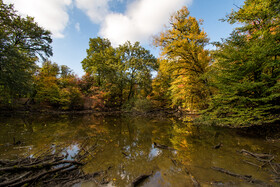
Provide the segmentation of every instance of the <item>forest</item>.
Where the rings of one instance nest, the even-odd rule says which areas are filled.
[[[52,54],[52,44],[51,32],[40,27],[32,17],[22,17],[17,13],[12,5],[7,5],[0,0],[0,107],[2,111],[39,111],[43,112],[48,110],[63,111],[79,111],[83,110],[102,111],[129,111],[146,112],[169,108],[179,110],[186,113],[194,113],[200,116],[195,119],[195,123],[235,127],[246,127],[254,125],[277,124],[280,120],[280,2],[276,0],[246,0],[243,6],[225,16],[222,21],[238,25],[232,32],[229,38],[225,38],[222,42],[210,43],[206,33],[202,28],[203,22],[192,16],[187,7],[183,7],[170,16],[168,27],[160,33],[155,33],[152,44],[160,49],[161,53],[159,58],[155,57],[138,42],[132,43],[128,41],[122,45],[114,48],[108,39],[99,37],[89,39],[87,55],[81,63],[85,73],[82,77],[78,77],[69,67],[52,62],[48,59]],[[214,45],[216,49],[208,50],[208,45]],[[38,65],[41,60],[42,66]]]

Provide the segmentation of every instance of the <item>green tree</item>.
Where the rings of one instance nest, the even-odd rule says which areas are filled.
[[[151,94],[151,72],[157,69],[157,65],[155,57],[147,50],[141,46],[139,42],[134,43],[133,46],[129,41],[117,48],[117,52],[124,68],[123,73],[125,73],[127,82],[128,90],[127,100],[129,100],[134,96],[137,91],[139,92],[143,91],[143,96],[146,97],[150,92]]]
[[[217,93],[213,97],[209,108],[203,116],[204,120],[221,125],[243,126],[257,125],[276,122],[280,120],[280,75],[280,18],[279,14],[280,2],[276,0],[246,0],[244,5],[238,11],[234,11],[227,17],[227,21],[232,24],[235,23],[241,23],[242,27],[236,28],[232,35],[223,44],[217,44],[218,50],[214,53],[215,61],[213,65],[213,77],[214,83],[217,89]]]
[[[109,40],[100,38],[96,38],[90,39],[89,49],[87,51],[87,57],[82,61],[83,67],[87,74],[92,75],[97,84],[97,85],[105,94],[105,100],[108,106],[121,106],[124,102],[133,98],[136,94],[146,96],[150,93],[151,85],[151,73],[156,67],[156,59],[149,51],[140,46],[139,42],[132,44],[127,42],[117,48],[113,48]]]
[[[113,71],[112,67],[115,62],[115,51],[113,47],[112,48],[111,43],[108,39],[104,39],[102,38],[99,37],[95,38],[91,38],[89,42],[89,49],[87,49],[87,57],[81,62],[84,70],[89,74],[94,76],[94,77],[97,81],[99,87],[106,85],[106,82],[109,78]]]
[[[107,105],[116,105],[120,99],[118,98],[122,98],[122,93],[124,88],[122,84],[123,80],[123,76],[122,65],[117,58],[115,49],[111,46],[111,42],[107,39],[98,37],[90,39],[89,44],[89,49],[87,49],[87,56],[82,62],[83,68],[88,75],[95,81],[92,81],[93,85],[89,85],[86,87],[90,88],[88,91],[92,97],[100,98],[100,97],[104,98]]]
[[[35,23],[33,18],[29,17],[24,18],[18,15],[17,14],[12,5],[5,5],[2,0],[0,0],[0,88],[1,92],[0,97],[3,102],[11,102],[13,98],[25,95],[31,91],[32,75],[34,74],[36,67],[35,61],[38,59],[37,56],[43,57],[48,57],[52,55],[52,49],[50,45],[52,41],[49,30],[47,31],[40,27]]]
[[[166,59],[162,65],[166,72],[169,72],[172,80],[169,90],[171,91],[171,97],[173,105],[182,106],[190,110],[202,109],[207,107],[207,101],[211,93],[209,88],[208,81],[205,75],[211,62],[209,52],[203,48],[208,44],[209,40],[205,32],[200,29],[200,24],[195,18],[190,16],[187,8],[184,7],[171,16],[170,21],[170,28],[160,33],[159,37],[155,37],[154,44],[160,47],[162,52],[162,58]]]

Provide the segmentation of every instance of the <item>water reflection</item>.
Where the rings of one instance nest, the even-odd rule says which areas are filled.
[[[267,182],[271,182],[271,176],[267,173],[252,166],[244,164],[244,156],[236,152],[242,149],[246,149],[257,152],[269,152],[275,155],[279,155],[280,142],[269,142],[262,139],[245,137],[238,135],[234,130],[205,127],[199,127],[188,124],[183,124],[173,119],[151,119],[139,117],[109,117],[92,115],[72,116],[25,116],[8,118],[0,117],[0,153],[1,159],[12,159],[20,156],[35,155],[39,152],[52,147],[59,149],[65,149],[69,160],[81,149],[88,149],[96,144],[96,149],[92,150],[87,164],[83,167],[84,171],[90,173],[98,171],[107,170],[106,175],[101,179],[110,183],[107,185],[118,186],[127,186],[139,175],[152,173],[152,176],[142,185],[149,186],[188,186],[192,184],[190,177],[185,173],[186,168],[202,185],[206,186],[210,185],[214,182],[238,185],[248,185],[240,180],[212,170],[212,166],[225,168],[234,172],[242,174],[248,174],[252,175],[256,178]],[[155,148],[153,142],[175,148],[176,151]],[[222,142],[224,146],[219,149],[214,149],[212,147]],[[14,144],[14,139],[21,142],[20,146]],[[95,183],[84,183],[83,186],[91,186]]]

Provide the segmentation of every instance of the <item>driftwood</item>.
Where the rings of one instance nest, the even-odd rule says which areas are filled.
[[[95,145],[88,148],[87,151],[83,146],[80,150],[80,152],[75,155],[73,159],[67,160],[68,155],[60,151],[54,154],[53,153],[53,148],[50,149],[43,153],[40,153],[38,157],[34,158],[29,157],[11,161],[7,160],[0,160],[0,187],[5,186],[21,186],[25,185],[32,186],[54,186],[58,185],[63,186],[71,186],[79,182],[83,181],[90,180],[94,177],[100,174],[102,172],[98,172],[91,174],[84,174],[80,167],[84,164],[84,158],[89,158],[89,156],[92,156],[89,151],[95,150],[96,145]]]
[[[41,162],[37,162],[37,164],[26,165],[20,166],[16,165],[11,167],[8,167],[0,168],[0,172],[16,171],[19,170],[33,170],[40,169],[45,167],[49,167],[62,164],[68,164],[79,165],[83,165],[83,163],[75,161],[76,160],[62,160],[58,161],[52,160],[54,161],[45,162],[39,163]]]
[[[9,184],[9,186],[19,186],[23,185],[27,183],[34,182],[32,181],[37,180],[44,176],[48,174],[52,174],[67,168],[72,167],[70,166],[63,166],[65,167],[61,167],[47,171],[43,172],[28,178],[13,184]],[[1,183],[0,186],[2,186]],[[7,185],[2,185],[5,186]]]
[[[11,184],[15,184],[22,179],[26,177],[32,173],[31,171],[28,172],[22,175],[11,180],[0,183],[0,186],[7,186]]]
[[[251,165],[256,166],[260,168],[263,168],[270,171],[274,176],[273,181],[274,179],[274,182],[280,183],[280,164],[275,162],[275,160],[274,162],[275,156],[270,154],[256,153],[254,153],[243,149],[239,152],[244,154],[249,155],[256,159],[256,161],[263,163],[261,164],[263,165],[259,165],[248,161],[243,161]]]
[[[266,164],[266,163],[262,165],[259,165],[249,161],[245,160],[242,161],[244,162],[251,165],[259,168],[263,168]]]
[[[243,148],[240,152],[240,153],[244,153],[248,155],[252,156],[259,159],[266,159],[270,160],[274,158],[274,156],[269,154],[255,153],[253,153],[244,149]]]
[[[172,150],[172,151],[176,150],[176,149],[169,147],[165,145],[159,144],[155,142],[154,143],[154,147],[162,149]]]
[[[212,169],[226,174],[234,177],[239,178],[247,182],[263,186],[272,186],[260,180],[255,179],[250,175],[243,175],[237,174],[222,168],[216,167],[211,167]]]
[[[138,176],[135,180],[134,178],[134,181],[132,182],[132,186],[135,187],[142,183],[144,181],[152,175],[152,173],[150,174],[146,174]]]

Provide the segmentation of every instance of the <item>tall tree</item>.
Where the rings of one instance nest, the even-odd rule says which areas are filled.
[[[209,40],[206,34],[200,27],[201,22],[198,22],[195,18],[190,16],[187,8],[184,7],[172,15],[170,19],[170,28],[160,34],[154,41],[155,45],[161,47],[161,56],[169,61],[164,64],[165,68],[170,74],[172,78],[171,87],[169,88],[171,91],[171,98],[173,102],[173,105],[180,105],[191,110],[196,109],[201,109],[207,107],[207,100],[210,94],[210,90],[208,84],[205,74],[210,63],[210,59],[209,52],[203,48],[207,45]]]
[[[10,99],[20,95],[25,95],[30,89],[31,79],[36,67],[35,61],[38,59],[37,56],[43,57],[48,57],[52,55],[52,49],[50,45],[52,41],[50,36],[50,32],[45,30],[36,23],[35,23],[33,18],[29,17],[24,18],[18,15],[16,11],[14,10],[13,5],[8,5],[4,4],[2,0],[0,0],[0,85],[1,95],[0,97],[7,96],[6,100],[10,100]]]
[[[276,0],[246,0],[244,5],[238,11],[234,11],[227,17],[227,21],[232,24],[235,23],[241,23],[242,27],[237,28],[225,42],[217,45],[218,49],[214,54],[216,60],[213,66],[213,76],[215,85],[218,91],[212,99],[210,107],[204,115],[205,119],[211,122],[220,124],[221,125],[242,126],[258,125],[268,123],[272,123],[280,120],[280,65],[280,2]]]

